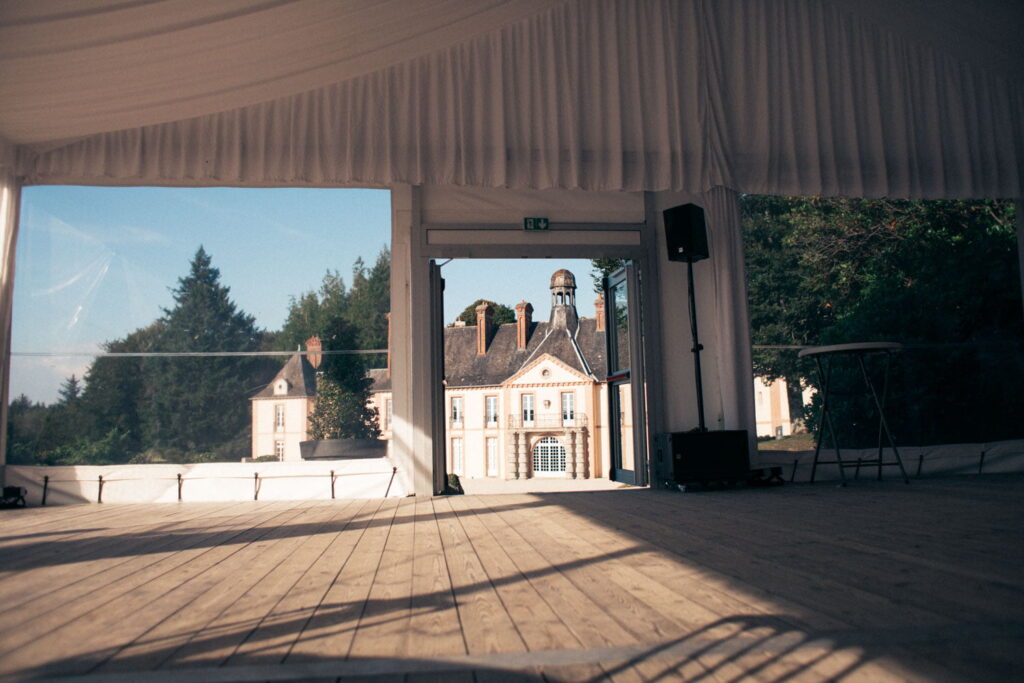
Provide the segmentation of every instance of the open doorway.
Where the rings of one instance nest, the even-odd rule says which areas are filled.
[[[522,491],[589,490],[636,482],[615,476],[616,428],[608,378],[608,339],[605,314],[604,273],[596,262],[580,259],[462,259],[443,262],[444,292],[444,380],[443,385],[445,466],[470,494]],[[631,404],[626,410],[625,425],[635,420]]]

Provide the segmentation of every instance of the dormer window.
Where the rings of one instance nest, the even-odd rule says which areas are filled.
[[[284,379],[280,379],[275,383],[273,391],[274,395],[286,395],[290,387],[290,385],[288,381]]]

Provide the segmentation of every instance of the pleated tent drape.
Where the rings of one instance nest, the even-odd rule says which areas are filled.
[[[743,192],[900,197],[1013,197],[1024,194],[1024,84],[948,57],[933,46],[913,43],[821,0],[572,0],[444,49],[353,78],[241,108],[91,136],[70,143],[48,142],[21,146],[18,170],[32,183],[247,184],[455,184],[493,187],[703,191],[721,185]]]
[[[728,188],[716,187],[704,194],[709,250],[712,254],[714,308],[716,335],[716,366],[721,403],[718,407],[725,420],[723,429],[746,429],[751,442],[751,453],[756,453],[756,423],[752,376],[751,339],[747,282],[738,194]]]
[[[11,340],[12,310],[15,256],[21,188],[20,183],[9,167],[5,169],[2,163],[2,152],[0,152],[0,428],[0,465],[3,465],[2,454],[6,453],[7,421]]]

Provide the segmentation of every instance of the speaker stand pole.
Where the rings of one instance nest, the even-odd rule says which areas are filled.
[[[705,415],[703,402],[702,379],[700,357],[700,352],[703,348],[698,339],[698,332],[693,271],[693,258],[687,257],[688,271],[688,287],[690,322],[693,345],[691,350],[694,355],[695,380],[699,423],[698,432],[707,432],[705,420]]]

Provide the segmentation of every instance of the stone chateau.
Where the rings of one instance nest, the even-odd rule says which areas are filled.
[[[597,319],[579,318],[576,308],[576,280],[572,273],[562,268],[553,274],[550,282],[551,312],[548,321],[534,322],[532,304],[523,301],[516,305],[516,322],[499,325],[493,323],[493,309],[488,303],[477,307],[476,326],[457,325],[444,329],[447,470],[464,477],[494,477],[508,479],[539,477],[587,478],[607,476],[609,447],[603,300],[596,301]],[[253,397],[253,456],[275,455],[284,460],[300,460],[298,443],[308,438],[308,416],[315,398],[316,370],[320,360],[318,340],[312,339],[306,355],[295,353],[269,385]],[[391,439],[392,415],[390,368],[372,369],[372,403],[378,408],[383,439]]]

